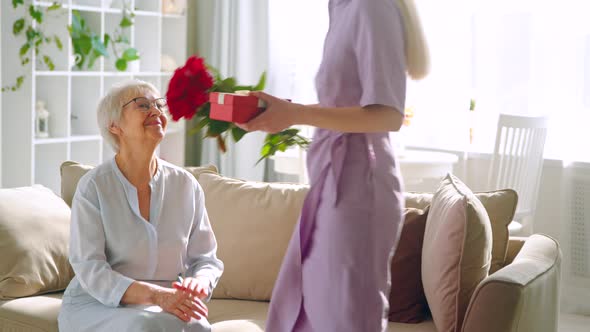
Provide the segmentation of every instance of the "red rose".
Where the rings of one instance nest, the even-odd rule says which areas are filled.
[[[203,59],[195,56],[189,58],[184,66],[177,69],[170,81],[166,95],[170,112],[172,116],[173,120],[177,121],[182,118],[191,119],[202,105],[208,101],[208,92],[214,84],[213,79],[207,70]]]

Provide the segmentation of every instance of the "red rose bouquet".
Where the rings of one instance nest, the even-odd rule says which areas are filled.
[[[182,118],[191,119],[196,116],[198,120],[197,126],[189,131],[191,135],[205,130],[205,137],[217,139],[219,150],[226,152],[226,140],[230,135],[236,143],[248,132],[238,127],[234,123],[212,119],[210,115],[211,105],[209,101],[209,92],[232,93],[242,90],[259,91],[264,89],[265,81],[265,73],[262,74],[257,86],[239,86],[234,78],[222,78],[219,72],[206,64],[203,58],[192,56],[187,61],[185,65],[176,70],[169,84],[166,96],[170,112],[174,121],[178,121]],[[292,146],[299,146],[305,149],[309,144],[309,140],[299,135],[299,130],[291,128],[275,134],[268,134],[262,148],[260,161],[273,155],[278,151],[283,151]]]

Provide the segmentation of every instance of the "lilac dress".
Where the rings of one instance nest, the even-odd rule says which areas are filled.
[[[387,133],[344,133],[318,129],[308,153],[308,168],[310,175],[311,189],[305,201],[300,221],[292,238],[273,292],[266,329],[270,332],[304,331],[373,332],[386,330],[388,304],[390,259],[397,245],[402,228],[404,202],[399,171]],[[325,107],[365,106],[376,104],[389,106],[403,112],[406,86],[403,25],[401,15],[393,0],[331,0],[329,4],[330,26],[325,42],[323,59],[316,80],[320,104]]]

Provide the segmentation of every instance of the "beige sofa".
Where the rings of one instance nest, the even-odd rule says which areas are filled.
[[[226,269],[209,305],[209,319],[215,331],[263,331],[272,287],[307,190],[305,185],[256,183],[225,178],[217,175],[214,168],[189,168],[204,189],[211,221],[219,243],[219,256],[225,263]],[[462,330],[466,332],[533,331],[557,331],[558,294],[561,254],[557,241],[543,235],[534,235],[527,238],[510,238],[504,267],[482,281],[474,292],[467,310]],[[0,302],[0,331],[57,331],[57,317],[60,307],[62,294],[58,292]],[[62,164],[62,198],[69,204],[78,179],[88,168],[70,162]],[[419,324],[389,323],[388,331],[406,332],[415,331],[436,331],[433,321],[429,320]],[[407,205],[413,207],[426,207],[429,198],[414,194],[407,197]]]

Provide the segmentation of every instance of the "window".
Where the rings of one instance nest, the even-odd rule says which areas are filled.
[[[590,118],[590,27],[586,18],[590,8],[589,1],[564,0],[557,3],[546,0],[416,0],[430,48],[432,61],[432,72],[426,79],[418,82],[409,81],[406,106],[414,109],[414,117],[410,126],[403,128],[407,145],[461,151],[468,149],[491,153],[494,144],[497,116],[501,113],[550,116],[550,126],[545,151],[545,157],[590,162],[590,132],[587,128]],[[315,73],[321,59],[323,39],[328,27],[327,0],[271,1],[270,8],[270,50],[269,87],[273,93],[306,103],[316,103],[314,81]],[[472,98],[476,99],[474,144],[469,147],[469,105]]]

